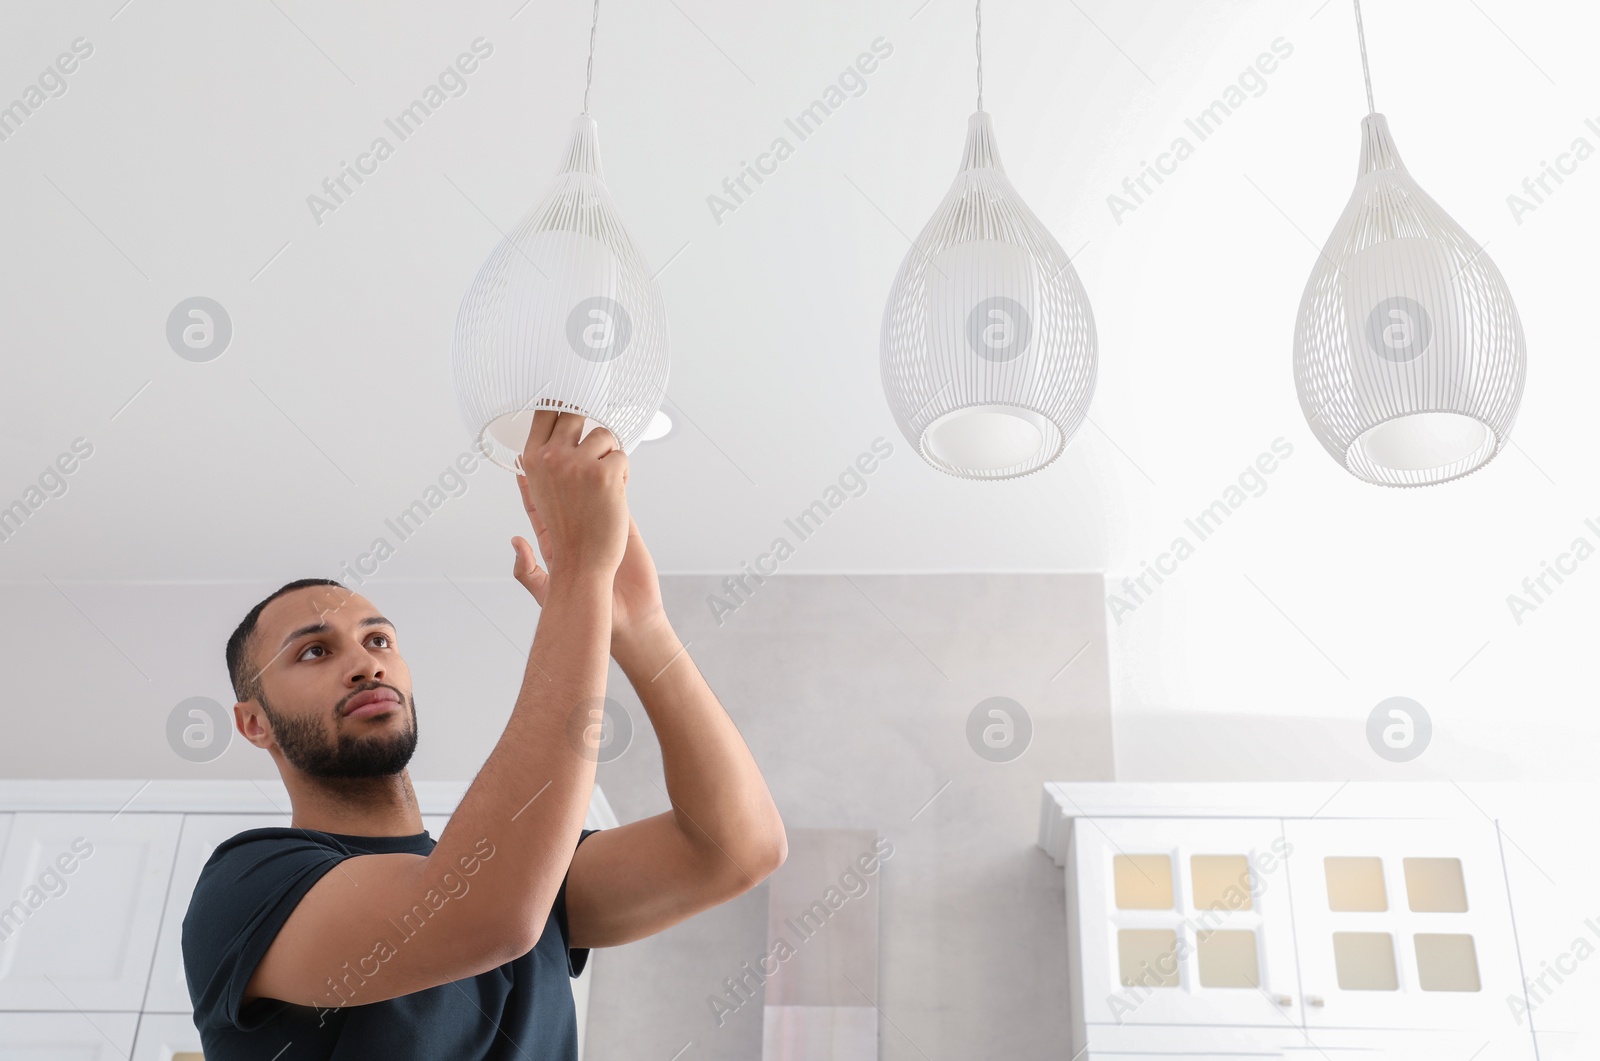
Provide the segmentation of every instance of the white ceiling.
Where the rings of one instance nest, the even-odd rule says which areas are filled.
[[[1493,256],[1518,299],[1531,365],[1514,448],[1468,479],[1422,491],[1357,484],[1320,450],[1300,417],[1289,364],[1294,317],[1305,276],[1351,189],[1365,104],[1348,0],[1012,0],[985,8],[985,99],[1012,182],[1077,261],[1099,322],[1100,378],[1091,421],[1051,468],[1012,483],[966,483],[931,470],[901,440],[878,386],[877,331],[893,271],[953,176],[973,100],[972,5],[951,0],[743,4],[717,0],[605,0],[591,102],[613,199],[663,282],[672,329],[674,435],[634,453],[631,505],[663,572],[736,571],[880,435],[896,452],[784,568],[789,571],[1138,570],[1281,435],[1295,452],[1163,594],[1165,617],[1124,645],[1143,702],[1172,700],[1152,654],[1189,651],[1188,678],[1221,705],[1241,668],[1256,667],[1252,699],[1330,681],[1363,704],[1423,682],[1443,690],[1469,659],[1491,686],[1567,669],[1592,641],[1597,562],[1518,627],[1504,599],[1600,516],[1587,466],[1600,445],[1592,314],[1600,160],[1585,163],[1519,224],[1505,198],[1581,135],[1600,146],[1594,5],[1502,0],[1369,0],[1366,18],[1377,100],[1415,177]],[[0,43],[1,101],[81,36],[95,52],[0,149],[4,225],[0,504],[7,504],[80,435],[95,453],[0,551],[0,581],[286,581],[351,562],[471,444],[451,394],[449,344],[458,299],[497,237],[543,194],[582,100],[590,10],[582,0],[436,4],[101,0],[91,5],[12,5]],[[383,578],[505,577],[524,521],[511,477],[487,464],[381,567]],[[479,36],[495,49],[453,97],[320,226],[305,201]],[[1294,52],[1137,210],[1116,220],[1106,199],[1161,151],[1278,37]],[[233,320],[232,345],[209,364],[180,360],[164,339],[168,312],[195,294],[217,299]],[[894,47],[867,83],[803,143],[784,126],[880,36]],[[782,134],[796,152],[720,225],[706,197]]]

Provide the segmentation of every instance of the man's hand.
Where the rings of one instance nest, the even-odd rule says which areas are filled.
[[[665,621],[657,570],[631,514],[627,518],[626,545],[614,575],[612,612],[613,618],[612,643],[614,651],[641,640]],[[516,556],[513,574],[530,592],[542,607],[546,597],[550,575],[539,565],[532,545],[522,536],[513,536],[512,543]],[[517,479],[541,555],[552,568],[559,563],[559,548],[525,477],[519,474]],[[597,427],[590,438],[605,430]]]
[[[525,538],[512,538],[517,557],[513,575],[543,604],[552,578],[594,575],[612,579],[629,546],[630,536],[636,536],[626,505],[625,487],[629,461],[609,431],[598,427],[580,440],[584,416],[544,409],[535,413],[516,478],[524,504],[549,570],[540,569]]]

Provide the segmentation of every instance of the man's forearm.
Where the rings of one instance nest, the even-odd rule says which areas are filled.
[[[608,665],[607,649],[610,620],[610,588],[604,581],[576,579],[552,583],[540,616],[518,697],[504,732],[450,819],[433,854],[443,866],[454,868],[459,858],[482,858],[483,868],[472,886],[484,905],[506,912],[509,931],[530,931],[537,938],[562,880],[587,813],[595,772],[595,754],[582,743],[588,722],[584,707],[602,705]]]
[[[631,638],[613,640],[613,654],[638,695],[660,742],[668,795],[682,832],[704,848],[709,868],[750,884],[769,873],[787,852],[782,821],[758,767],[737,729],[664,617]]]

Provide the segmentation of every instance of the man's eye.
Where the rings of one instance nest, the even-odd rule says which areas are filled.
[[[325,654],[327,649],[319,643],[314,643],[309,645],[303,650],[298,659],[303,661],[306,657],[306,654],[313,649],[317,649]],[[381,633],[376,633],[369,637],[369,641],[373,639],[381,639],[384,643],[382,647],[387,648],[392,648],[392,641],[389,635]]]

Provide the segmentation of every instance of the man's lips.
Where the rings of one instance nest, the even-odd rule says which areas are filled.
[[[350,701],[344,713],[344,717],[351,718],[368,717],[383,713],[399,706],[399,701],[393,691],[385,689],[377,689],[358,694]]]

